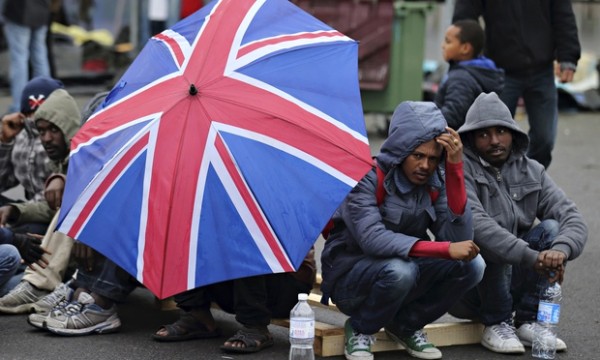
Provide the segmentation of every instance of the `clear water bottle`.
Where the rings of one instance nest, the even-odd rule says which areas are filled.
[[[298,296],[298,302],[290,312],[290,330],[289,337],[290,345],[289,360],[314,360],[314,352],[313,347],[314,339],[315,319],[314,312],[308,303],[308,295],[304,293],[300,293]]]
[[[560,312],[560,303],[562,299],[562,292],[560,284],[556,282],[546,287],[541,294],[537,316],[537,322],[534,328],[534,335],[532,347],[532,355],[534,358],[547,359],[555,359],[556,347],[557,327],[559,322]]]

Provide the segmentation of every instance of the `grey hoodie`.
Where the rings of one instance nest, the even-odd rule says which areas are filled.
[[[559,222],[560,232],[553,242],[552,249],[564,252],[569,260],[579,256],[587,240],[588,232],[585,222],[577,207],[553,181],[546,172],[543,166],[525,155],[529,143],[527,135],[521,130],[513,119],[510,112],[495,93],[479,95],[467,113],[465,123],[458,131],[465,145],[464,171],[468,197],[472,207],[475,235],[474,239],[481,249],[481,253],[486,261],[515,264],[522,264],[532,268],[539,252],[529,248],[527,242],[521,239],[532,227],[536,218],[540,220],[553,219]],[[509,128],[513,136],[512,152],[503,166],[499,169],[493,167],[478,156],[472,140],[472,131],[496,126]]]
[[[471,239],[473,235],[472,228],[470,206],[466,207],[464,214],[460,215],[453,214],[448,208],[447,199],[441,168],[430,180],[428,185],[416,186],[407,180],[399,164],[421,144],[433,139],[445,131],[446,122],[440,110],[431,102],[403,102],[397,108],[392,117],[388,138],[382,145],[381,152],[377,157],[378,164],[386,174],[384,185],[387,193],[382,205],[378,206],[376,199],[377,176],[375,168],[365,176],[350,193],[333,217],[335,226],[326,242],[321,258],[323,281],[321,288],[324,292],[329,292],[339,276],[345,273],[359,260],[366,257],[411,259],[408,254],[415,242],[421,239],[428,239],[427,230],[431,230],[437,240],[448,241],[459,241]],[[440,192],[438,199],[433,204],[429,193],[431,186]]]

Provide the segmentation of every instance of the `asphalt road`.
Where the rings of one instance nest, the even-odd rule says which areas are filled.
[[[26,322],[25,315],[0,315],[0,359],[193,359],[286,359],[288,352],[287,329],[271,325],[276,341],[275,346],[258,354],[240,356],[223,354],[218,348],[226,337],[236,330],[237,324],[232,316],[215,310],[216,318],[224,334],[222,338],[174,343],[159,343],[152,340],[150,336],[161,324],[169,324],[177,319],[177,311],[161,311],[157,305],[154,298],[147,290],[139,288],[118,308],[123,325],[120,333],[68,338],[55,336],[32,328]],[[559,334],[568,344],[568,351],[557,355],[557,359],[597,359],[600,339],[600,312],[598,304],[600,297],[600,270],[598,261],[600,250],[598,239],[600,232],[600,223],[598,216],[600,197],[600,119],[599,113],[569,112],[560,115],[558,140],[554,154],[555,158],[549,170],[554,179],[576,202],[588,221],[590,238],[582,256],[569,264],[563,289],[564,296]],[[530,358],[530,352],[520,356],[510,356],[494,354],[477,345],[446,347],[442,348],[445,359],[503,359]],[[316,319],[341,324],[345,318],[342,314],[318,311]],[[376,353],[377,360],[406,359],[411,358],[403,351]],[[94,91],[86,88],[72,88],[81,107],[85,104]],[[371,135],[372,148],[375,153],[383,140],[374,130]],[[6,109],[9,100],[0,93],[0,109]],[[519,121],[520,126],[527,128],[527,121]],[[368,122],[370,129],[376,125]],[[344,357],[332,357],[329,359],[341,359]]]

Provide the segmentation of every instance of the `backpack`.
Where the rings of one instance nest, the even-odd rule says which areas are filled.
[[[377,206],[379,206],[383,203],[385,196],[386,192],[383,183],[385,178],[385,174],[381,168],[378,165],[375,159],[373,159],[373,165],[376,169],[377,177],[377,185],[375,193]],[[333,219],[330,219],[324,228],[321,233],[322,236],[326,241],[332,229],[336,226],[334,224]]]

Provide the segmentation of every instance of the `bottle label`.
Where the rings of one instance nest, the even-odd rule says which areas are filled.
[[[544,302],[542,300],[539,304],[537,316],[537,321],[552,324],[558,324],[560,315],[560,304]]]
[[[289,334],[290,338],[301,339],[310,339],[314,338],[314,320],[306,319],[290,319],[290,332]]]

